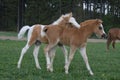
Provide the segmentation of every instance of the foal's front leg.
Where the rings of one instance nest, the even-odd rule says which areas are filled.
[[[87,68],[90,74],[93,75],[93,73],[89,65],[88,58],[86,54],[86,47],[82,47],[81,49],[80,47],[80,52],[83,58]]]
[[[68,52],[66,48],[64,47],[66,46],[61,45],[63,46],[59,46],[62,50],[64,54],[65,60],[65,66],[68,62]]]
[[[77,48],[77,47],[72,46],[70,49],[70,52],[67,64],[65,66],[65,73],[68,74],[69,66],[74,56],[75,52]]]

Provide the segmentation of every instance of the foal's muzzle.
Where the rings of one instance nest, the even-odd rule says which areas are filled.
[[[104,32],[104,35],[103,33],[101,37],[106,39],[107,37],[107,36]]]

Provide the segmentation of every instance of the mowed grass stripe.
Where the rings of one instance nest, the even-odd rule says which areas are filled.
[[[120,80],[120,48],[120,43],[118,43],[116,44],[116,48],[115,50],[111,48],[110,51],[106,52],[105,50],[106,44],[104,43],[88,43],[87,46],[87,53],[90,65],[94,73],[94,76],[90,76],[88,71],[87,70],[84,62],[79,52],[79,50],[76,51],[74,58],[70,66],[69,73],[67,76],[64,72],[64,57],[63,53],[60,48],[57,48],[57,50],[54,62],[54,72],[52,73],[46,71],[46,64],[45,57],[43,51],[44,43],[41,47],[39,53],[39,61],[42,69],[40,70],[36,69],[33,54],[33,50],[34,46],[31,47],[24,56],[21,67],[20,69],[17,69],[17,63],[20,56],[21,49],[25,46],[26,42],[27,41],[18,41],[4,40],[0,40],[0,80]],[[66,48],[69,50],[69,47]]]

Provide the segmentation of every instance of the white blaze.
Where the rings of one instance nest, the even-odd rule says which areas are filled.
[[[103,28],[102,29],[104,34],[106,34],[104,30],[104,28],[102,24],[99,25]]]

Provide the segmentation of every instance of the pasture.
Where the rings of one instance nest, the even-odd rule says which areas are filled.
[[[46,68],[46,64],[45,57],[43,51],[44,43],[40,49],[39,54],[39,61],[42,69],[40,70],[36,69],[35,64],[34,58],[32,53],[33,51],[33,47],[31,47],[25,55],[23,59],[22,64],[20,69],[17,69],[17,64],[20,54],[21,50],[26,43],[26,41],[20,41],[4,40],[0,40],[0,80],[120,80],[120,43],[118,43],[116,44],[116,48],[115,50],[110,47],[110,51],[107,52],[105,51],[106,43],[99,42],[95,43],[91,43],[89,42],[87,46],[87,53],[90,65],[94,73],[94,76],[90,76],[88,70],[87,70],[84,62],[79,52],[77,51],[72,62],[70,66],[69,73],[70,74],[65,74],[64,69],[64,55],[63,55],[61,50],[58,48],[57,49],[56,55],[54,63],[54,69],[53,73],[47,71]]]

